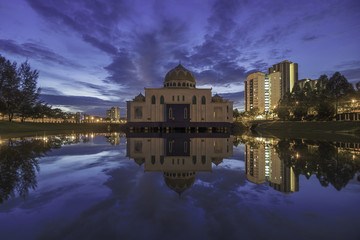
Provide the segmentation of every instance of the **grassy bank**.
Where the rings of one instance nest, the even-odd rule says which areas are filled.
[[[360,122],[351,121],[345,122],[338,122],[334,121],[328,122],[312,122],[290,121],[255,121],[251,123],[256,125],[255,130],[259,135],[264,136],[283,138],[300,138],[318,140],[341,141],[360,141]]]
[[[37,135],[50,134],[65,133],[63,134],[72,133],[99,132],[120,131],[124,130],[124,126],[119,124],[99,123],[83,123],[79,124],[71,123],[32,123],[24,122],[26,123],[0,121],[0,138],[18,137],[33,136]]]

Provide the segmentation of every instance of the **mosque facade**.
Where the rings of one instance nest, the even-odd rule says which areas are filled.
[[[162,88],[145,88],[145,96],[140,93],[131,101],[127,101],[127,122],[129,127],[166,127],[174,128],[197,127],[230,127],[233,120],[233,102],[224,99],[218,95],[212,96],[212,88],[200,89],[196,87],[196,83],[194,75],[180,64],[167,73]]]

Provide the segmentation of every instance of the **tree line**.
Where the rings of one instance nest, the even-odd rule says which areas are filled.
[[[350,82],[342,75],[338,72],[336,72],[329,79],[327,75],[321,75],[316,84],[312,89],[310,82],[306,82],[302,89],[297,82],[291,93],[287,93],[279,103],[278,107],[274,111],[280,119],[285,120],[331,120],[338,112],[339,106],[352,101],[353,100],[360,101],[360,81],[356,85],[357,91]]]
[[[66,119],[72,116],[74,114],[68,114],[57,108],[54,109],[46,103],[39,100],[40,88],[37,87],[37,82],[39,75],[39,71],[31,69],[30,64],[26,61],[22,63],[18,66],[16,62],[12,62],[8,60],[0,55],[0,113],[7,115],[10,122],[18,115],[23,123],[27,118],[38,119],[44,119],[45,117]]]

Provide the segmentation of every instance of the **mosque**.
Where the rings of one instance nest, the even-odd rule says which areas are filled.
[[[127,101],[127,122],[130,129],[135,128],[203,128],[229,128],[233,120],[233,102],[224,99],[216,94],[212,96],[211,88],[203,89],[196,88],[196,82],[193,74],[179,63],[179,65],[167,73],[162,88],[145,88],[145,96],[140,93],[131,101]]]

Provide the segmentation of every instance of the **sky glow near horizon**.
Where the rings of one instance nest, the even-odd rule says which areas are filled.
[[[216,0],[204,1],[198,0],[178,1],[172,0],[126,1],[122,0],[96,1],[77,0],[71,1],[14,0],[12,1],[0,0],[0,54],[8,59],[19,63],[28,60],[32,68],[40,70],[38,84],[42,91],[41,98],[53,106],[59,106],[68,111],[82,111],[90,114],[105,115],[105,110],[113,106],[125,107],[126,101],[130,100],[140,93],[144,93],[144,87],[151,88],[161,87],[166,73],[177,65],[180,60],[185,67],[194,73],[198,88],[212,88],[213,92],[233,101],[236,108],[243,109],[243,83],[249,73],[256,71],[267,71],[268,67],[285,59],[299,64],[299,79],[307,78],[316,79],[322,74],[330,76],[338,70],[352,83],[360,82],[360,1],[353,0],[337,1],[309,1],[228,1]],[[121,115],[125,116],[125,111],[121,110]]]

